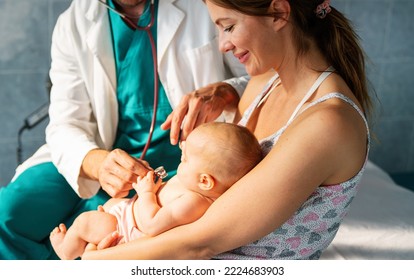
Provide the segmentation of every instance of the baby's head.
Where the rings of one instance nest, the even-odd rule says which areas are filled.
[[[183,154],[181,163],[178,169],[177,175],[192,176],[198,178],[198,184],[203,185],[203,182],[213,184],[216,192],[222,193],[251,170],[254,166],[258,164],[262,158],[262,153],[261,148],[256,138],[247,128],[233,124],[218,122],[214,122],[201,125],[191,132],[186,141],[182,143]]]

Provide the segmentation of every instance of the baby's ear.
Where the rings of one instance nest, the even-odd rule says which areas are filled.
[[[215,182],[215,179],[210,175],[205,173],[201,174],[200,174],[198,186],[199,186],[199,188],[205,191],[211,190],[214,186]]]

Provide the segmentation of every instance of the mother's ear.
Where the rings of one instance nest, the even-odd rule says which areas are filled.
[[[210,190],[214,187],[215,181],[215,180],[211,175],[203,173],[204,174],[200,174],[199,179],[198,187],[202,190],[206,191]]]
[[[277,29],[279,29],[284,26],[285,26],[288,21],[290,15],[291,9],[291,8],[290,4],[288,0],[273,0],[271,3],[269,12],[274,15],[274,20],[273,20],[276,25]]]

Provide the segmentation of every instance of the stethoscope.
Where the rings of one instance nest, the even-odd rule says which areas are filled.
[[[103,0],[98,0],[100,4],[101,4],[111,11],[117,14],[135,30],[141,30],[146,31],[150,42],[152,55],[153,59],[154,85],[154,94],[153,113],[148,137],[142,153],[139,159],[144,159],[151,142],[156,120],[158,104],[158,93],[159,89],[158,80],[158,69],[156,48],[155,41],[150,29],[153,26],[155,18],[154,13],[154,0],[151,0],[150,5],[150,10],[151,16],[149,24],[145,26],[140,26],[129,18],[128,19],[127,15],[120,12],[106,4]]]

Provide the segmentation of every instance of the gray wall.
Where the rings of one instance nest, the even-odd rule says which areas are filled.
[[[374,86],[380,101],[378,105],[378,117],[374,131],[378,140],[373,143],[370,159],[389,172],[414,172],[414,35],[414,22],[411,18],[414,11],[414,0],[331,0],[332,5],[345,13],[353,22],[358,33],[362,39],[362,43],[370,59],[368,66],[369,77]],[[26,116],[48,101],[46,82],[50,60],[50,45],[51,33],[57,17],[69,4],[70,0],[0,0],[0,151],[0,186],[6,184],[12,177],[17,162],[16,158],[17,134]],[[22,133],[23,157],[26,158],[36,150],[44,141],[44,129],[48,121],[44,121],[40,126]]]
[[[16,150],[17,146],[17,137],[19,129],[23,124],[26,117],[42,105],[48,102],[48,93],[46,89],[47,80],[50,63],[50,50],[51,34],[58,15],[69,6],[70,0],[0,0],[0,186],[7,184],[12,177],[17,164]],[[23,159],[27,158],[40,146],[45,142],[44,131],[48,121],[47,119],[39,125],[22,133],[22,155]]]
[[[378,96],[379,101],[376,108],[377,114],[376,124],[373,128],[377,140],[374,140],[371,152],[370,159],[390,173],[414,172],[414,44],[414,21],[412,17],[414,10],[414,1],[410,0],[348,0],[338,1],[332,0],[333,5],[337,5],[353,22],[362,40],[362,44],[369,58],[368,66],[368,74]]]

